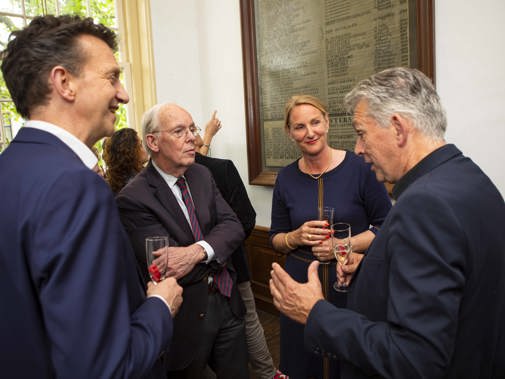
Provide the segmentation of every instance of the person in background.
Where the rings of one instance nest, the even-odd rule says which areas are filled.
[[[207,156],[209,154],[210,150],[211,143],[213,138],[216,134],[222,127],[221,121],[216,117],[217,111],[216,109],[212,115],[210,120],[207,123],[205,129],[203,139],[199,133],[196,137],[195,144],[198,152],[203,155]]]
[[[247,348],[249,357],[249,363],[258,379],[282,378],[281,373],[276,370],[265,339],[264,331],[259,320],[251,286],[249,270],[246,259],[246,252],[243,242],[232,255],[232,262],[237,274],[237,286],[246,309],[245,320],[245,328]],[[219,190],[225,200],[236,214],[242,224],[246,238],[250,235],[255,225],[256,213],[251,203],[242,180],[232,160],[213,158],[197,152],[195,156],[195,162],[208,168],[212,174]],[[196,135],[195,148],[198,152],[203,142],[200,136]],[[207,129],[215,120],[215,111],[212,118],[207,125]]]
[[[137,133],[134,129],[128,128],[124,128],[114,132],[112,136],[104,140],[103,149],[103,159],[106,164],[107,170],[105,174],[105,178],[115,195],[137,174],[143,169],[149,158]]]
[[[276,307],[282,312],[305,326],[305,347],[322,355],[341,357],[343,378],[505,378],[505,232],[505,203],[497,188],[475,163],[454,146],[444,141],[447,122],[443,107],[431,81],[419,70],[408,68],[391,68],[375,74],[359,83],[345,98],[346,106],[353,115],[353,125],[358,137],[354,150],[369,162],[378,180],[395,183],[393,194],[396,202],[357,271],[343,267],[339,274],[348,277],[353,275],[347,309],[338,308],[323,299],[315,262],[308,268],[308,283],[297,283],[278,265],[274,263],[270,287]]]
[[[172,336],[174,316],[182,301],[182,290],[173,277],[155,285],[148,283],[147,296],[136,270],[134,256],[122,226],[112,194],[105,182],[91,170],[98,161],[91,148],[98,140],[113,133],[116,113],[120,105],[128,102],[129,98],[119,79],[120,68],[114,56],[116,37],[113,31],[91,19],[65,15],[36,17],[24,28],[13,32],[6,48],[1,54],[3,76],[17,110],[27,122],[0,157],[0,190],[4,201],[0,202],[0,304],[2,319],[0,326],[0,364],[2,376],[8,378],[117,378],[164,377],[163,356]]]
[[[217,378],[248,378],[247,355],[243,318],[245,309],[236,286],[236,273],[229,261],[232,254],[242,243],[245,235],[242,225],[233,211],[222,197],[208,169],[195,163],[195,136],[198,130],[188,112],[176,104],[158,104],[146,112],[142,120],[143,140],[151,159],[147,167],[122,189],[116,198],[122,221],[129,235],[142,271],[147,277],[144,248],[145,237],[149,235],[165,235],[169,237],[168,264],[170,274],[176,277],[184,289],[184,303],[175,321],[174,334],[168,358],[168,374],[170,378],[202,378],[207,365],[216,373]]]
[[[363,159],[348,151],[331,148],[328,144],[329,116],[325,107],[319,99],[308,95],[296,95],[288,100],[285,110],[285,130],[289,137],[300,148],[301,158],[282,169],[278,174],[273,193],[270,236],[274,249],[287,255],[285,269],[297,281],[303,282],[307,280],[307,268],[314,259],[327,263],[322,266],[320,274],[324,281],[324,291],[330,303],[344,306],[346,294],[338,294],[332,287],[336,279],[336,265],[331,247],[331,235],[326,221],[318,219],[321,206],[334,207],[334,221],[350,223],[352,231],[353,260],[358,261],[369,246],[391,207],[385,188],[375,177]],[[322,360],[320,355],[303,349],[303,325],[281,314],[280,325],[280,370],[292,379],[338,377],[338,360]]]

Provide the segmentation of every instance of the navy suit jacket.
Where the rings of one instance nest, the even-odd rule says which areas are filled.
[[[503,198],[487,176],[468,158],[464,157],[454,145],[445,145],[428,156],[405,175],[395,186],[393,193],[397,200],[368,251],[352,284],[348,300],[348,309],[338,309],[323,301],[318,302],[310,313],[305,331],[306,348],[333,356],[342,356],[342,375],[343,379],[373,377],[400,378],[505,378],[505,207]]]
[[[2,378],[138,378],[148,373],[162,350],[168,345],[172,332],[172,319],[164,303],[158,298],[146,299],[128,239],[121,225],[112,193],[102,178],[86,167],[70,148],[53,135],[33,128],[22,128],[10,145],[0,156],[0,268],[0,368]]]
[[[195,242],[191,229],[173,193],[159,173],[151,163],[123,188],[116,198],[121,218],[134,249],[136,258],[146,281],[148,277],[145,253],[145,237],[156,235],[168,235],[170,246],[189,246]],[[198,164],[193,164],[186,171],[184,175],[187,181],[195,207],[196,214],[205,240],[213,247],[217,261],[227,264],[231,255],[244,239],[244,231],[235,214],[222,197],[208,169]],[[181,370],[189,365],[197,351],[194,346],[199,343],[205,314],[207,310],[208,288],[207,277],[223,268],[214,260],[210,264],[198,263],[192,271],[177,281],[184,287],[184,301],[174,321],[174,335],[169,349],[168,362],[169,370]],[[230,304],[235,315],[241,317],[245,310],[237,289],[233,286]],[[232,277],[236,277],[233,267],[229,265]]]

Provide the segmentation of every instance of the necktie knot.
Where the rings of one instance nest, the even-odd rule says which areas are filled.
[[[176,182],[176,184],[182,191],[183,189],[187,190],[187,188],[186,181],[184,177],[179,177]]]

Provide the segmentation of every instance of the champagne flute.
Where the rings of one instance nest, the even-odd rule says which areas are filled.
[[[334,239],[332,239],[333,252],[337,261],[337,265],[339,264],[343,266],[347,263],[349,255],[352,251],[351,240],[351,226],[347,223],[339,222],[332,225]],[[338,278],[337,279],[333,286],[334,290],[340,292],[347,292],[348,286],[344,283],[339,283]]]
[[[145,241],[146,245],[146,257],[148,272],[151,279],[155,284],[161,280],[165,279],[167,273],[168,259],[168,254],[167,249],[169,245],[168,238],[167,236],[153,236],[151,237],[147,237]]]
[[[333,225],[334,209],[333,207],[325,206],[324,206],[321,212],[321,217],[320,215],[319,220],[322,220],[327,221],[329,226]]]

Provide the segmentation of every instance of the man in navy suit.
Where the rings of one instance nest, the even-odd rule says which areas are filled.
[[[309,283],[300,284],[293,281],[278,265],[274,264],[270,287],[276,306],[290,317],[305,324],[305,347],[321,354],[342,358],[342,378],[384,377],[389,378],[505,378],[505,203],[498,190],[482,170],[453,145],[445,143],[446,117],[435,89],[427,77],[416,69],[396,68],[383,71],[359,83],[346,97],[346,105],[353,114],[353,125],[358,136],[355,149],[371,166],[379,180],[395,183],[393,194],[396,202],[356,272],[353,262],[339,269],[340,279],[349,282],[353,274],[348,301],[348,309],[339,309],[323,300],[317,274],[317,263],[309,266]]]
[[[208,169],[195,163],[195,140],[198,130],[188,112],[176,104],[159,104],[147,111],[142,120],[143,140],[151,159],[147,167],[122,189],[116,198],[122,221],[129,235],[140,267],[147,276],[143,243],[146,235],[169,235],[168,262],[169,270],[184,288],[184,302],[174,324],[174,334],[168,359],[169,378],[202,378],[207,364],[214,370],[218,378],[248,378],[247,357],[243,317],[244,307],[236,286],[236,273],[230,262],[231,255],[240,245],[244,238],[244,231],[237,217],[220,193]]]
[[[2,378],[121,378],[164,377],[163,356],[172,336],[173,316],[180,306],[182,290],[173,278],[155,285],[149,283],[146,296],[127,237],[122,227],[112,193],[102,179],[92,169],[98,161],[91,148],[96,141],[114,131],[115,113],[120,105],[129,101],[128,95],[119,80],[120,69],[113,54],[116,47],[115,33],[105,27],[75,16],[46,16],[35,18],[28,27],[15,32],[2,56],[3,75],[18,111],[27,121],[10,145],[0,156],[0,293],[0,367]]]

